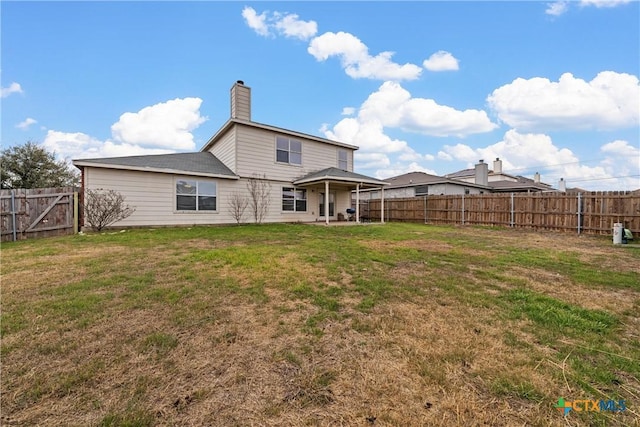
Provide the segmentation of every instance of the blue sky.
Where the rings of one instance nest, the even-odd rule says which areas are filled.
[[[543,181],[555,186],[562,177],[568,186],[594,190],[631,190],[640,188],[640,4],[633,0],[587,0],[583,1],[511,2],[204,2],[1,2],[2,148],[34,140],[64,159],[198,151],[229,117],[229,89],[237,79],[252,88],[252,120],[358,145],[355,171],[380,178],[417,170],[442,175],[473,166],[479,160],[503,159],[503,172],[531,177],[539,171]]]

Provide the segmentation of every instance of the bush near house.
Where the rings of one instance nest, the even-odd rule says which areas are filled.
[[[93,425],[97,426],[228,425],[632,425],[638,421],[640,382],[640,250],[632,245],[612,245],[610,238],[573,236],[487,228],[393,224],[340,227],[277,224],[171,229],[143,229],[3,244],[2,277],[2,425]],[[571,412],[565,417],[557,407],[560,397],[564,401],[625,399],[626,411]]]

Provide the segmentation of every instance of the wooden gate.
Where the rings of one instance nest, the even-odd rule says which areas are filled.
[[[77,232],[77,194],[72,187],[64,187],[60,188],[21,189],[7,190],[0,190],[0,225],[2,241],[12,241],[25,239],[70,234]]]

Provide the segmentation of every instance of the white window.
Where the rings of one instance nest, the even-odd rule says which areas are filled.
[[[282,211],[301,212],[307,212],[307,204],[306,189],[298,189],[291,187],[283,187],[282,192]]]
[[[216,211],[216,196],[217,192],[216,183],[212,181],[205,181],[182,179],[176,180],[176,209],[179,211]]]
[[[345,150],[338,150],[338,167],[339,169],[347,171],[348,169],[348,152]]]
[[[428,185],[419,185],[415,187],[415,196],[419,196],[428,195]]]
[[[298,165],[302,165],[302,143],[299,141],[285,137],[277,136],[276,139],[276,162]]]

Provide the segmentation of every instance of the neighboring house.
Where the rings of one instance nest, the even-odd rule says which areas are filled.
[[[231,117],[198,152],[173,154],[73,160],[73,164],[82,171],[82,189],[112,189],[120,192],[135,211],[130,217],[118,222],[113,226],[154,226],[208,224],[225,224],[237,222],[231,207],[233,197],[248,200],[252,197],[247,184],[252,180],[259,180],[269,190],[268,209],[264,217],[263,222],[308,222],[338,220],[352,206],[351,192],[369,188],[382,188],[386,182],[352,172],[355,146],[251,121],[251,89],[239,80],[231,89]],[[254,222],[253,215],[249,206],[245,211],[243,222]]]
[[[551,191],[557,191],[549,185],[540,181],[540,174],[536,173],[533,180],[522,176],[516,176],[504,173],[502,170],[502,162],[498,157],[493,163],[493,170],[488,170],[488,164],[480,159],[473,169],[466,169],[443,176],[453,180],[477,184],[489,187],[489,192],[528,192]]]
[[[480,185],[473,183],[462,182],[422,172],[410,172],[405,174],[389,178],[385,180],[390,185],[384,189],[384,196],[386,199],[395,198],[405,198],[430,195],[449,195],[472,194],[482,194],[486,192],[491,192],[491,187],[484,185]],[[361,192],[360,200],[369,200],[380,199],[381,193],[380,189],[372,189]]]
[[[503,192],[527,192],[556,191],[550,185],[540,182],[540,176],[537,172],[534,179],[506,174],[502,170],[502,162],[498,157],[494,162],[494,170],[488,170],[488,164],[481,160],[471,169],[467,169],[446,175],[442,177],[421,172],[412,172],[386,179],[384,180],[390,185],[383,190],[384,197],[388,199],[395,198],[405,198],[430,195],[448,195],[479,194]],[[376,189],[361,191],[360,200],[369,200],[380,199],[382,190]],[[563,191],[564,180],[559,183],[560,191]]]

